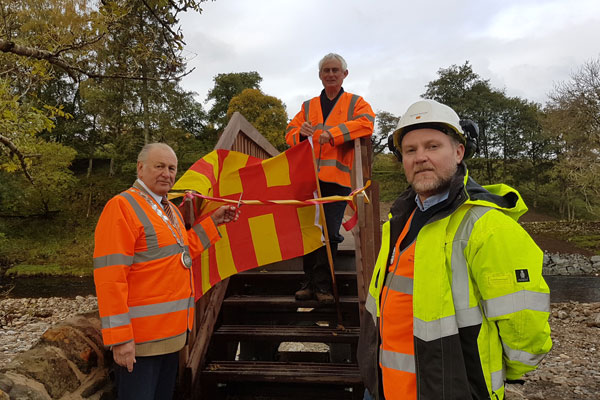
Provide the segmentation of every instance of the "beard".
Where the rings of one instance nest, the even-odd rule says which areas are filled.
[[[452,167],[444,170],[434,170],[427,168],[423,168],[415,172],[415,174],[410,184],[418,195],[428,197],[445,192],[449,189],[453,178],[457,170],[457,164]],[[424,176],[418,173],[423,171],[427,171]]]

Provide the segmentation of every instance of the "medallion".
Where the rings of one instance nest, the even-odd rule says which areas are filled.
[[[181,255],[181,260],[184,267],[189,269],[190,268],[192,267],[192,259],[190,254],[185,250],[184,250]]]

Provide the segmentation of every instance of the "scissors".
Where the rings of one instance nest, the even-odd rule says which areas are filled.
[[[240,195],[236,208],[240,208],[241,206],[241,201],[243,193],[242,191],[240,194]]]

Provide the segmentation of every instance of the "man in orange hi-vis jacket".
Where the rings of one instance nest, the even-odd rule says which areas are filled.
[[[119,399],[172,399],[178,366],[178,351],[183,348],[194,321],[194,298],[191,266],[190,243],[196,241],[202,245],[197,247],[205,249],[220,238],[216,225],[237,220],[238,216],[236,206],[223,206],[186,232],[182,217],[177,208],[165,197],[174,183],[177,167],[177,158],[173,150],[165,143],[153,143],[143,147],[138,156],[136,181],[131,188],[112,198],[106,205],[100,217],[95,231],[94,274],[104,344],[112,348],[114,360],[117,365],[116,380]]]
[[[293,147],[309,137],[313,138],[315,156],[317,163],[319,183],[322,196],[349,195],[351,188],[350,174],[354,156],[353,139],[372,136],[375,115],[369,104],[360,96],[343,91],[342,84],[348,73],[346,61],[340,55],[331,53],[323,57],[319,63],[319,76],[324,88],[320,95],[304,102],[301,109],[287,127],[286,142]],[[334,299],[331,293],[331,279],[325,247],[321,248],[304,256],[303,265],[305,276],[300,289],[295,294],[297,300],[307,300],[315,296],[320,303],[333,303]],[[342,202],[324,204],[324,211],[332,254],[335,259],[338,244],[344,239],[339,232],[346,204]]]

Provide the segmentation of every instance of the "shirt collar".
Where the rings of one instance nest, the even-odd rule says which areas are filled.
[[[151,195],[154,200],[159,204],[161,204],[161,203],[163,196],[161,196],[156,194],[147,187],[143,181],[138,178],[136,181],[137,182],[142,186],[147,193]]]
[[[415,198],[415,201],[419,209],[423,212],[429,208],[447,199],[449,195],[449,190],[445,191],[445,192],[428,197],[424,202],[421,202],[418,193]]]
[[[341,95],[344,91],[343,87],[341,87],[337,95],[336,95],[334,99],[329,100],[329,99],[327,96],[325,89],[322,89],[320,96],[321,100],[325,100],[331,102],[335,102]]]

